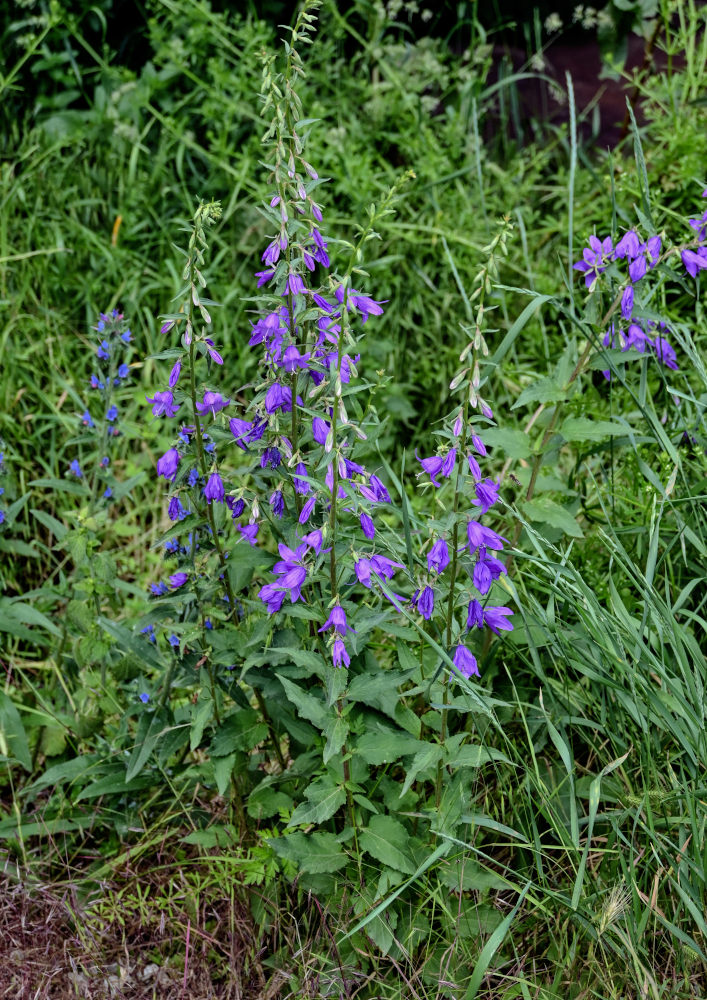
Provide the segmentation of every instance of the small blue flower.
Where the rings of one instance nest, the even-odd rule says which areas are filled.
[[[179,637],[174,633],[169,636],[168,643],[173,647],[179,647],[180,643]]]
[[[146,692],[142,692],[139,696],[140,701],[144,704],[148,703],[150,699],[150,695]]]
[[[149,624],[140,630],[140,634],[143,634],[147,636],[150,642],[156,643],[156,638],[154,630],[154,625]]]
[[[110,352],[110,346],[107,340],[104,339],[98,348],[97,353],[98,358],[104,360],[109,358]]]
[[[111,423],[117,419],[118,415],[118,411],[117,406],[113,405],[108,409],[106,415],[106,419]]]
[[[78,478],[82,478],[82,471],[79,464],[78,460],[74,459],[70,464],[70,468],[69,470],[72,474]]]

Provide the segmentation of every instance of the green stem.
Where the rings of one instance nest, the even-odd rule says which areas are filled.
[[[466,446],[468,421],[469,417],[469,395],[467,391],[463,413],[463,421],[456,472],[452,511],[454,520],[452,534],[452,554],[447,608],[446,631],[446,644],[447,652],[451,651],[453,619],[455,600],[455,588],[458,564],[458,533],[459,523],[457,518],[462,481],[462,472]],[[441,716],[440,743],[444,745],[447,735],[448,711],[448,678],[443,674],[443,705]],[[442,759],[437,763],[435,798],[437,808],[439,808],[441,800],[443,772]]]

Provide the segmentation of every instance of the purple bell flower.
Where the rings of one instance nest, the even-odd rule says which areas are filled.
[[[223,502],[224,498],[224,487],[223,482],[218,472],[214,472],[210,475],[204,490],[204,495],[208,503],[214,501],[219,502]]]
[[[179,452],[175,448],[171,448],[157,461],[157,470],[158,476],[162,476],[169,481],[173,481],[175,478],[180,458]]]
[[[459,644],[454,652],[453,661],[460,673],[467,677],[475,676],[479,675],[478,665],[475,657],[463,644]]]

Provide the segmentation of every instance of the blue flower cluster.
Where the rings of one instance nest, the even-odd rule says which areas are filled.
[[[119,410],[113,401],[114,391],[123,384],[130,374],[126,351],[132,340],[132,335],[123,314],[114,308],[110,314],[101,313],[95,331],[100,339],[97,348],[98,372],[91,375],[88,385],[97,393],[98,402],[93,405],[93,416],[90,408],[86,408],[79,418],[81,426],[92,432],[97,447],[108,449],[109,442],[120,435]],[[113,494],[113,478],[107,471],[111,465],[109,455],[102,454],[97,461],[97,467],[103,487],[103,498],[109,501]],[[84,478],[84,471],[78,459],[73,459],[69,464],[68,474],[78,479]]]
[[[574,269],[584,274],[585,284],[589,291],[593,291],[600,276],[614,265],[624,264],[629,274],[622,274],[620,267],[612,267],[621,282],[620,310],[624,323],[620,326],[613,322],[602,338],[604,346],[625,351],[634,350],[639,353],[652,352],[660,363],[673,370],[678,370],[677,355],[666,335],[670,332],[665,321],[642,318],[640,314],[642,281],[660,262],[668,257],[675,249],[679,249],[684,268],[691,277],[696,277],[701,270],[707,269],[707,210],[701,217],[688,220],[688,225],[697,233],[696,239],[688,246],[664,251],[662,237],[656,233],[643,241],[636,230],[627,230],[614,247],[611,237],[600,240],[595,236],[589,237],[589,246],[584,248],[582,258],[573,265]],[[610,370],[602,372],[607,381],[611,378]]]

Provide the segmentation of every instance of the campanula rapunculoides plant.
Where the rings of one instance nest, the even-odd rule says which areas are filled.
[[[472,298],[477,315],[452,388],[461,398],[438,434],[441,445],[434,455],[418,456],[428,502],[412,517],[407,497],[377,445],[381,424],[375,405],[376,384],[358,377],[366,336],[394,306],[376,294],[362,265],[365,250],[411,176],[406,175],[370,210],[353,243],[331,237],[325,219],[317,171],[304,152],[309,130],[295,86],[303,68],[297,47],[309,40],[316,3],[308,3],[293,28],[283,72],[269,58],[263,69],[263,114],[272,121],[265,135],[271,193],[261,210],[269,233],[254,283],[253,316],[244,338],[259,357],[257,376],[249,387],[234,386],[214,333],[204,271],[207,228],[221,217],[218,203],[199,203],[190,231],[177,309],[163,318],[162,333],[180,338],[180,346],[162,351],[172,364],[164,385],[147,397],[155,419],[175,425],[174,442],[157,460],[155,473],[166,485],[168,569],[153,587],[163,638],[152,619],[141,626],[145,646],[180,642],[186,663],[205,672],[191,716],[191,748],[209,736],[214,780],[223,794],[229,783],[252,817],[281,816],[289,828],[314,826],[329,867],[313,869],[308,836],[289,834],[273,848],[308,871],[333,871],[346,864],[345,846],[361,864],[361,851],[388,865],[380,842],[395,841],[398,870],[405,871],[432,828],[456,827],[467,797],[470,760],[459,749],[469,738],[457,713],[467,704],[489,714],[474,681],[483,676],[481,631],[510,631],[512,611],[497,596],[505,540],[490,522],[500,486],[481,466],[488,461],[482,424],[492,421],[491,408],[481,395],[481,367],[488,352],[482,329],[492,307],[486,303],[510,231],[506,219],[488,247]],[[413,799],[423,823],[402,821],[392,779],[377,768],[403,758],[407,777],[397,793]],[[186,668],[163,685],[163,704],[170,684],[188,684]],[[450,709],[449,685],[459,694]]]

